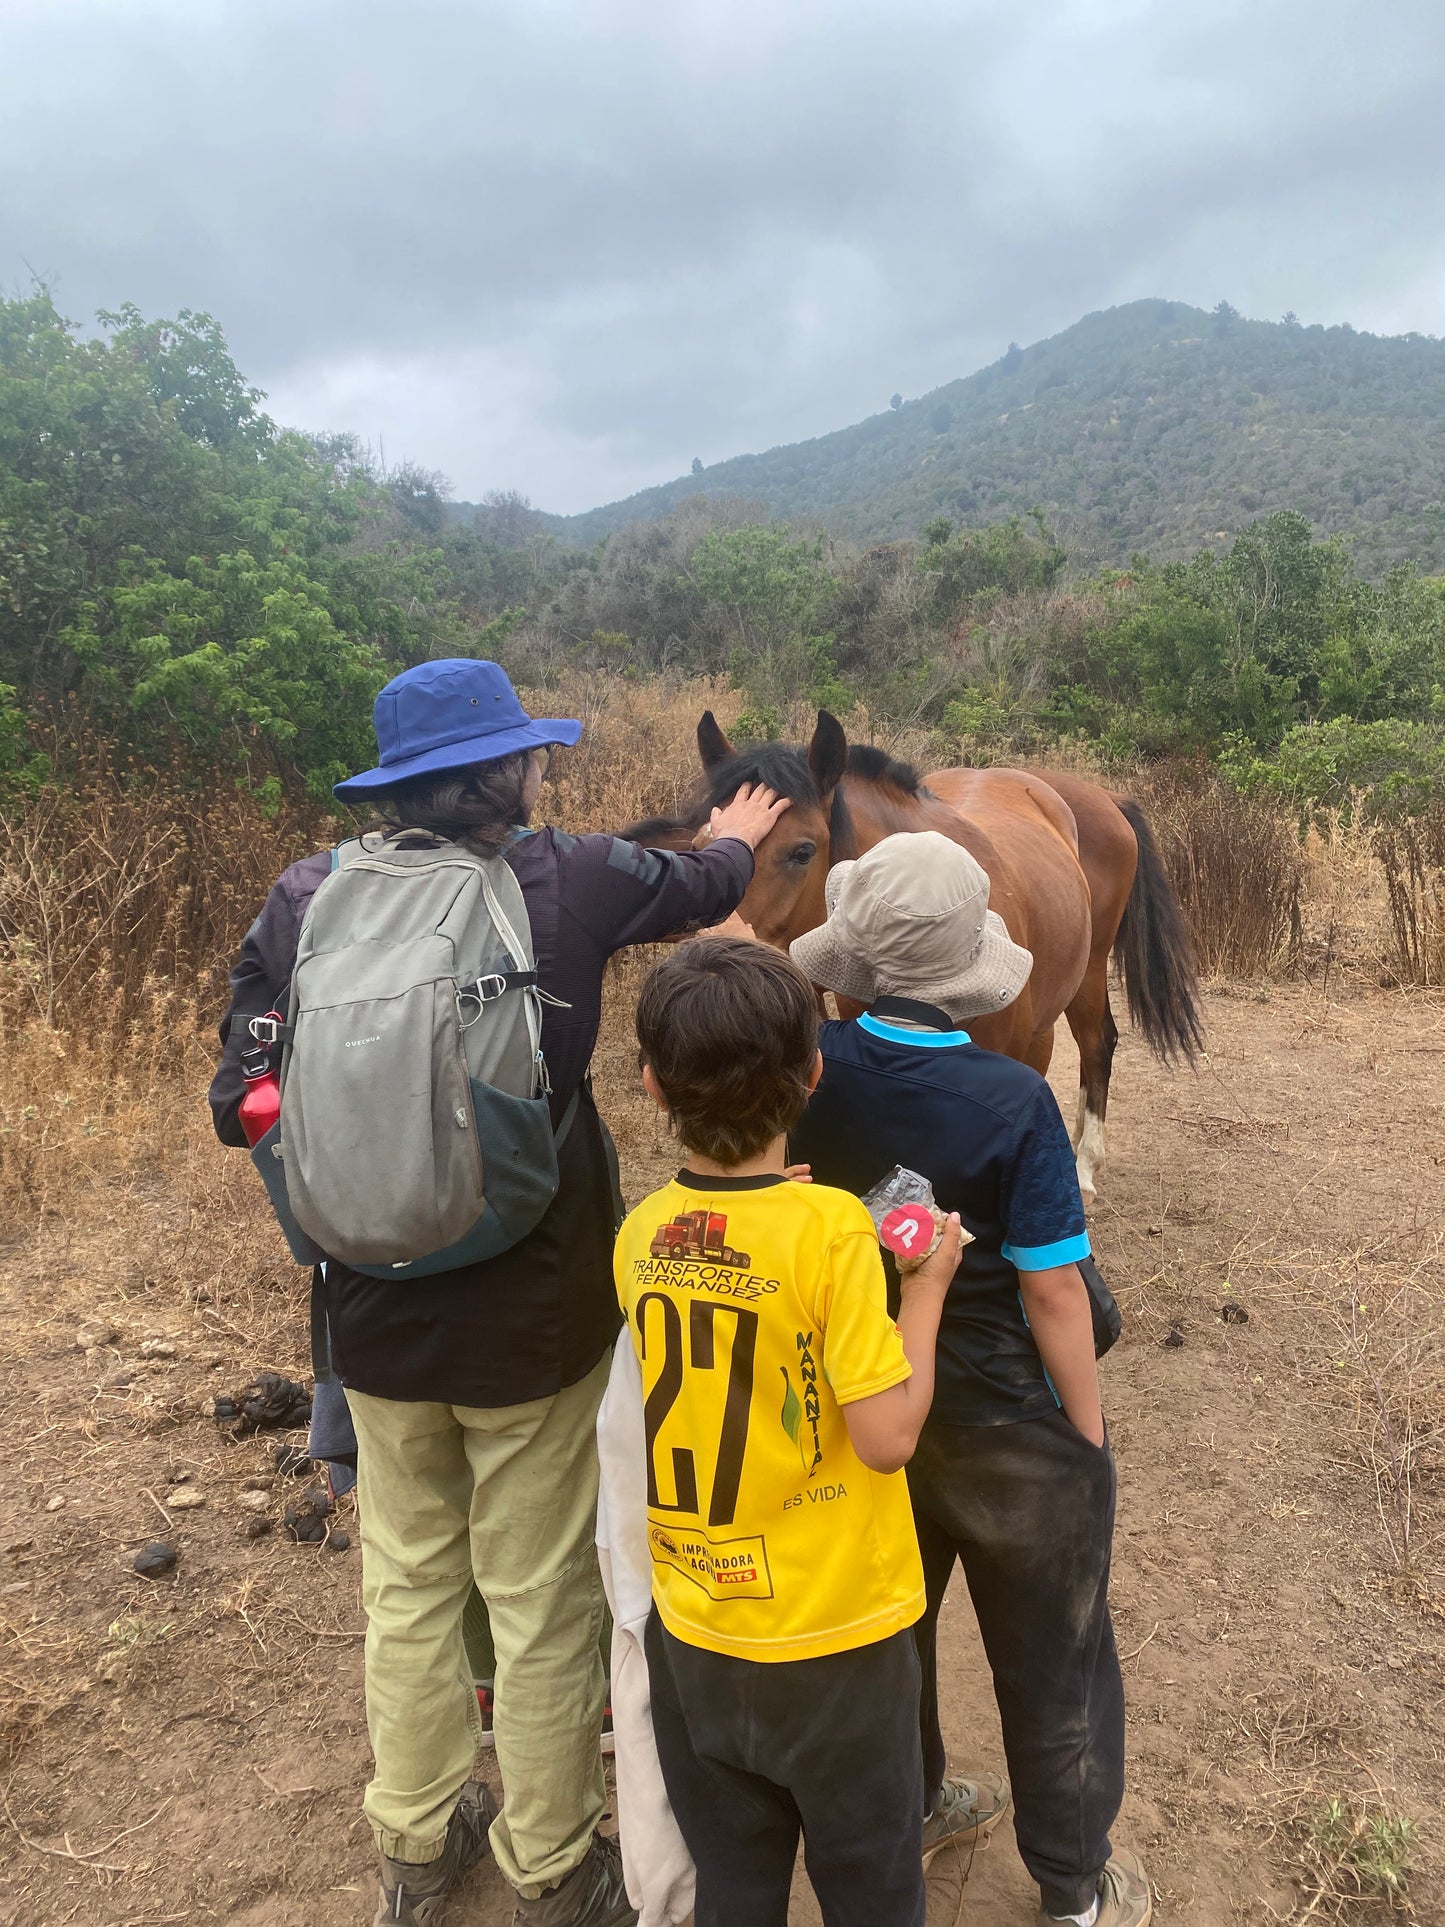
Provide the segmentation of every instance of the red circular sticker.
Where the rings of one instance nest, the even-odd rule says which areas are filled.
[[[924,1205],[905,1205],[892,1208],[884,1217],[879,1228],[880,1243],[901,1258],[921,1258],[932,1244],[936,1229],[933,1213]]]

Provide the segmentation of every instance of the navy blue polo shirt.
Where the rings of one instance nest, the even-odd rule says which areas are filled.
[[[820,1036],[823,1076],[791,1141],[791,1157],[811,1164],[815,1181],[863,1194],[898,1164],[929,1178],[940,1210],[957,1212],[972,1237],[945,1302],[939,1333],[933,1416],[962,1426],[1026,1421],[1058,1405],[1024,1316],[1017,1271],[1038,1271],[1080,1260],[1090,1252],[1072,1147],[1056,1101],[1044,1078],[1022,1063],[976,1046],[940,1009],[901,999],[881,999],[856,1022],[824,1024]]]

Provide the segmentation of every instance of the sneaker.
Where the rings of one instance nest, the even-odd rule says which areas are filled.
[[[620,1843],[614,1838],[597,1832],[584,1860],[561,1884],[535,1899],[519,1898],[513,1917],[513,1927],[635,1927],[639,1917],[627,1898],[622,1868]]]
[[[478,1782],[466,1783],[449,1822],[442,1854],[429,1862],[412,1863],[383,1856],[381,1872],[382,1897],[372,1927],[427,1927],[439,1918],[442,1903],[463,1875],[488,1852],[488,1829],[498,1813],[498,1803],[489,1788]]]
[[[487,1749],[495,1749],[494,1716],[495,1702],[494,1685],[491,1680],[476,1681],[476,1689],[483,1730],[480,1745]],[[612,1755],[615,1751],[612,1710],[610,1699],[604,1707],[601,1738],[601,1752],[605,1755]]]
[[[1002,1819],[1011,1801],[1008,1781],[1000,1774],[985,1772],[970,1778],[948,1775],[935,1805],[923,1823],[923,1862],[925,1869],[937,1854],[949,1845],[968,1853],[984,1843]]]
[[[1122,1849],[1115,1852],[1100,1875],[1098,1886],[1098,1909],[1093,1927],[1148,1927],[1152,1919],[1152,1895],[1147,1875],[1139,1859],[1131,1853]],[[1060,1918],[1041,1912],[1039,1918],[1042,1927]]]

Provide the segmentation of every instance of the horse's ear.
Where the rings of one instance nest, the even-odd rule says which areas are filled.
[[[809,766],[819,793],[825,797],[831,794],[845,773],[848,751],[846,734],[840,722],[828,711],[820,709],[808,752]]]
[[[697,742],[704,770],[711,770],[734,757],[735,751],[710,709],[702,717],[697,728]]]

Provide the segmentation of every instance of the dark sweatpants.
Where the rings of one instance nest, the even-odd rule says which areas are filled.
[[[654,1610],[646,1634],[654,1731],[669,1799],[698,1871],[693,1927],[787,1927],[789,1889],[801,1830],[807,1868],[826,1927],[925,1927],[926,1901],[921,1859],[923,1784],[918,1745],[919,1661],[911,1631],[839,1654],[806,1660],[766,1663],[720,1655],[685,1644],[666,1632]]]
[[[1057,1915],[1088,1911],[1110,1849],[1109,1831],[1123,1798],[1124,1692],[1106,1597],[1117,1487],[1112,1453],[1089,1444],[1060,1411],[1016,1424],[964,1427],[928,1421],[907,1472],[928,1588],[929,1611],[915,1629],[922,1666],[921,1724],[925,1789],[930,1803],[945,1777],[946,1755],[937,1712],[936,1621],[956,1556],[961,1561],[993,1678],[1013,1792],[1015,1827],[1021,1858],[1040,1887],[1045,1911]]]

